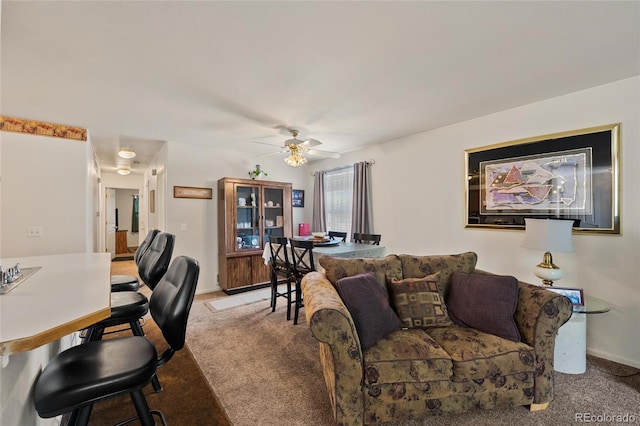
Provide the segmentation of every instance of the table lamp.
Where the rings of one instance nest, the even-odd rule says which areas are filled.
[[[543,258],[543,262],[537,265],[534,269],[534,274],[542,280],[544,286],[552,286],[554,281],[559,280],[562,276],[562,272],[560,268],[553,263],[551,251],[556,252],[573,252],[572,235],[573,220],[538,219],[525,218],[525,235],[522,246],[528,249],[545,251]]]

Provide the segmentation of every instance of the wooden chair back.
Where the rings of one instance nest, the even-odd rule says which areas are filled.
[[[375,245],[379,245],[379,244],[381,240],[381,234],[374,234],[358,233],[354,233],[353,236],[353,242],[358,243]]]
[[[271,260],[270,265],[273,271],[278,275],[285,276],[289,274],[292,269],[292,265],[289,259],[287,246],[288,242],[288,238],[282,237],[269,236],[269,244],[271,256]]]
[[[332,240],[340,239],[342,242],[346,242],[347,234],[346,232],[334,231],[329,231],[328,234],[329,238]]]
[[[290,239],[293,268],[299,280],[300,278],[309,272],[316,271],[313,254],[313,250],[314,246],[313,241]]]

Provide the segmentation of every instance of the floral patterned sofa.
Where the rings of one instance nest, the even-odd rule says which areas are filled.
[[[392,279],[418,278],[438,272],[438,291],[446,298],[454,271],[489,274],[475,269],[477,258],[475,253],[468,252],[463,254],[434,256],[393,255],[378,259],[321,257],[320,262],[325,271],[308,273],[302,282],[306,318],[313,336],[319,341],[320,358],[336,424],[341,425],[375,424],[420,418],[432,414],[461,412],[473,409],[529,405],[531,410],[545,409],[553,397],[553,366],[555,337],[559,328],[571,316],[571,305],[568,299],[544,288],[517,281],[514,304],[517,304],[513,317],[522,341],[513,341],[471,328],[453,324],[447,326],[419,328],[401,328],[391,332],[363,350],[353,318],[335,287],[339,279],[371,271],[379,283],[387,283]]]

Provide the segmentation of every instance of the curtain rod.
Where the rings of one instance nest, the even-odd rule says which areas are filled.
[[[320,170],[312,172],[310,172],[310,175],[314,177],[317,172],[329,172],[344,168],[350,167],[354,165],[343,165],[345,166],[340,166],[329,169],[324,170]],[[376,163],[374,158],[366,162],[372,165]]]

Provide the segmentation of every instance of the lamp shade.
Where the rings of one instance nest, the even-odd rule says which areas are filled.
[[[538,219],[525,218],[525,236],[521,247],[534,250],[539,250],[547,252],[563,252],[568,253],[574,251],[572,240],[572,234],[573,220]]]

